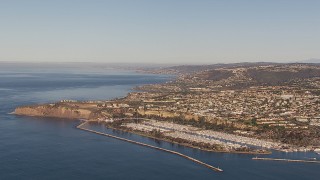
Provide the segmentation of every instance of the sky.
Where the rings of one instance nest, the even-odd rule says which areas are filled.
[[[247,62],[262,61],[285,62],[316,58],[320,58],[320,0],[0,0],[0,61],[43,62],[95,62],[118,63],[178,63],[183,64]]]

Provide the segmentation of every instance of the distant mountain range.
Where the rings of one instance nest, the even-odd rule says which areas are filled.
[[[320,63],[320,59],[314,58],[313,58],[306,60],[298,61],[298,63]]]

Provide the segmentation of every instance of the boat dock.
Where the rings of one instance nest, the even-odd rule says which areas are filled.
[[[193,158],[178,152],[162,148],[139,142],[116,136],[100,132],[88,129],[82,127],[89,121],[85,121],[87,122],[82,123],[76,127],[76,128],[93,133],[109,137],[120,140],[125,141],[130,143],[139,145],[162,151],[180,156],[184,158],[192,161],[204,166],[217,172],[223,172],[223,170],[217,167],[212,166],[199,160]]]
[[[299,160],[289,159],[285,159],[269,158],[261,158],[255,157],[251,159],[255,160],[259,160],[274,161],[279,161],[290,162],[294,162],[309,163],[320,163],[320,161],[314,160]]]

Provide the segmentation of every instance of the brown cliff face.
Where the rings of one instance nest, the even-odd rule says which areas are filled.
[[[33,116],[46,117],[55,117],[59,118],[76,119],[87,119],[94,118],[94,113],[92,113],[92,111],[85,109],[79,109],[61,106],[44,105],[41,105],[37,106],[28,106],[20,107],[16,108],[14,113],[17,115]]]

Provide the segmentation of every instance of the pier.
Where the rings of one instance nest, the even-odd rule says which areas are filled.
[[[285,159],[269,158],[261,158],[255,157],[251,159],[255,160],[259,160],[274,161],[279,161],[290,162],[294,162],[309,163],[320,163],[320,161],[314,160],[299,160],[289,159]]]
[[[178,152],[162,148],[139,142],[116,136],[115,136],[108,134],[96,131],[85,128],[83,128],[84,125],[88,123],[88,121],[82,123],[76,127],[76,128],[93,133],[100,135],[106,136],[109,137],[120,140],[134,144],[135,144],[147,147],[158,150],[173,154],[177,155],[184,158],[192,161],[199,164],[204,166],[217,172],[223,172],[223,170],[217,167],[212,166],[199,160],[193,158]]]

